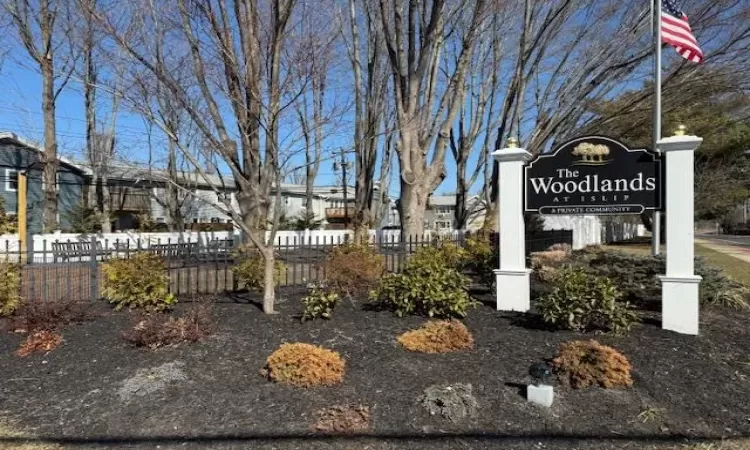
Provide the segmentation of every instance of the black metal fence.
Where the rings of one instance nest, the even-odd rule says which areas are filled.
[[[162,241],[148,242],[114,241],[98,241],[89,237],[82,237],[75,241],[54,242],[48,247],[46,243],[39,249],[22,253],[7,247],[0,250],[0,261],[15,262],[19,264],[22,276],[21,296],[28,299],[54,300],[61,299],[81,301],[101,298],[102,265],[113,259],[129,258],[138,252],[149,252],[163,257],[167,266],[170,291],[177,295],[220,294],[239,290],[240,285],[232,270],[241,243],[233,240],[215,240],[203,243]],[[279,282],[280,286],[300,286],[325,279],[323,263],[333,247],[345,243],[345,238],[334,239],[315,239],[302,242],[292,239],[283,240],[276,245],[276,251],[283,268]],[[449,241],[462,246],[470,235],[461,233],[445,237],[430,235],[411,237],[404,240],[391,236],[369,244],[384,257],[387,272],[400,272],[407,257],[422,247]],[[539,233],[526,239],[527,253],[545,250],[555,244],[572,244],[573,236],[571,230],[558,230]],[[496,234],[492,239],[496,249],[497,238]]]

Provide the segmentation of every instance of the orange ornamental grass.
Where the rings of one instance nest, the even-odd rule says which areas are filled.
[[[443,320],[441,321],[430,321],[426,323],[421,327],[415,330],[409,331],[404,333],[397,338],[398,342],[405,348],[411,351],[427,353],[443,353],[459,351],[473,348],[474,342],[473,336],[463,323],[457,320]]]
[[[304,388],[335,385],[343,381],[345,370],[345,362],[337,352],[313,345],[304,343],[284,343],[268,357],[263,374],[273,381]]]
[[[579,389],[594,385],[598,385],[607,389],[632,386],[633,382],[631,375],[632,367],[627,358],[615,349],[601,344],[593,340],[588,341],[570,341],[560,345],[558,355],[553,359],[553,363],[562,381],[569,383],[575,389]]]

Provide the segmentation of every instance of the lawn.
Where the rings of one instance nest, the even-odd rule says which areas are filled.
[[[115,312],[101,302],[90,306],[98,313],[93,320],[64,328],[62,345],[49,353],[20,358],[13,355],[23,336],[8,332],[0,334],[2,415],[28,434],[64,448],[259,449],[541,449],[641,449],[682,448],[687,439],[737,438],[750,435],[750,367],[747,363],[750,341],[744,313],[705,307],[700,337],[693,337],[667,332],[650,322],[639,325],[626,337],[551,331],[539,326],[533,315],[497,312],[491,304],[474,308],[464,322],[475,338],[473,350],[447,354],[422,354],[406,351],[396,341],[396,336],[425,322],[419,317],[396,318],[391,313],[362,310],[362,300],[340,302],[331,319],[299,323],[300,292],[282,291],[278,315],[267,316],[241,298],[221,299],[214,308],[218,331],[204,342],[150,351],[131,347],[120,336],[138,317],[131,312]],[[555,405],[548,409],[532,406],[523,397],[529,365],[553,357],[560,342],[577,339],[596,339],[620,350],[633,363],[635,384],[632,388],[616,390],[593,388],[577,390],[557,385]],[[314,343],[339,352],[347,362],[343,384],[305,390],[273,383],[260,374],[266,359],[283,341]],[[431,414],[417,401],[427,387],[445,383],[470,383],[479,408],[476,416],[455,423]],[[310,431],[316,410],[336,405],[367,405],[372,420],[369,430],[352,436],[330,436]],[[16,438],[0,437],[0,448],[15,448]]]

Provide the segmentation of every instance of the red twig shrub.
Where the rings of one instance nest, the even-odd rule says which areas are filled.
[[[92,314],[89,312],[88,307],[85,303],[71,300],[26,300],[11,319],[10,326],[12,331],[24,333],[32,333],[40,331],[55,331],[71,323],[83,322],[92,318]]]
[[[398,342],[407,349],[412,351],[428,353],[444,353],[458,351],[473,348],[474,342],[473,337],[464,324],[456,320],[448,321],[432,321],[428,322],[418,329],[404,333],[397,338]]]
[[[215,325],[213,317],[213,304],[208,302],[194,304],[184,315],[176,317],[161,313],[147,316],[138,321],[133,328],[123,333],[123,339],[137,347],[145,347],[151,349],[185,343],[192,343],[200,341],[213,333],[215,329]]]
[[[53,332],[44,330],[29,334],[26,339],[15,353],[16,356],[25,357],[37,352],[47,352],[53,350],[61,344],[62,340],[62,336],[60,334]]]
[[[305,388],[317,386],[329,386],[342,382],[345,371],[345,362],[337,352],[313,345],[304,343],[285,343],[268,357],[263,374],[273,381]]]
[[[605,388],[630,387],[633,383],[631,372],[631,365],[626,357],[613,348],[601,344],[593,340],[588,341],[572,341],[561,344],[558,355],[553,359],[553,363],[562,381],[570,384],[573,388],[578,389],[594,385],[598,385]]]
[[[374,248],[366,244],[348,244],[335,247],[322,265],[329,288],[340,295],[365,297],[382,276],[385,270],[385,258],[376,252]]]

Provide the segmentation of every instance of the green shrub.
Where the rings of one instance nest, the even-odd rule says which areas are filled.
[[[312,320],[319,318],[330,319],[332,315],[333,310],[337,304],[340,298],[338,293],[326,290],[324,286],[314,285],[309,288],[308,294],[302,300],[304,307],[303,315],[301,321]]]
[[[558,271],[553,279],[553,290],[539,298],[538,309],[542,315],[545,322],[567,329],[578,331],[600,330],[611,331],[615,333],[627,332],[633,324],[638,321],[637,315],[632,311],[629,303],[621,301],[622,295],[615,285],[612,280],[604,277],[592,276],[585,270],[581,268],[563,268]]]
[[[499,266],[498,253],[492,246],[488,235],[480,235],[468,238],[465,243],[465,268],[471,272],[478,282],[485,286],[493,288],[496,278],[494,272]]]
[[[585,267],[591,275],[608,277],[614,281],[627,300],[636,304],[660,302],[661,298],[661,283],[658,277],[665,274],[666,264],[664,256],[636,255],[623,252],[609,251],[582,251],[573,253],[573,265]],[[747,300],[750,294],[746,287],[728,277],[719,269],[707,264],[703,258],[695,257],[695,273],[703,278],[700,289],[701,302],[705,304],[716,304],[740,309],[748,306]]]
[[[118,259],[106,262],[101,266],[104,275],[103,284],[103,296],[116,305],[116,311],[128,306],[130,309],[141,308],[151,311],[161,311],[169,309],[177,301],[174,295],[169,292],[169,278],[166,272],[166,265],[163,258],[148,252],[141,252],[133,255],[128,259]]]
[[[14,234],[18,232],[17,216],[12,216],[7,214],[5,210],[4,200],[3,197],[0,197],[0,235],[5,234]]]
[[[0,316],[7,316],[13,313],[21,304],[20,290],[21,286],[21,273],[19,265],[5,262],[0,262]]]
[[[469,280],[455,268],[447,264],[445,260],[437,256],[435,249],[430,247],[425,247],[418,250],[406,263],[401,274],[391,274],[383,278],[370,296],[372,305],[377,308],[393,311],[395,315],[399,317],[412,314],[430,317],[465,317],[469,308],[475,305],[465,290]]]
[[[440,261],[443,265],[456,270],[461,270],[465,264],[467,255],[464,249],[452,242],[448,241],[438,241],[431,245],[418,248],[414,254],[409,257],[409,262],[416,266],[424,266],[435,260]]]
[[[238,280],[240,285],[249,290],[255,290],[262,291],[264,287],[265,272],[264,259],[258,250],[248,247],[243,247],[235,254],[235,258],[240,261],[231,269],[233,274]],[[277,258],[274,262],[274,281],[277,286],[285,267]]]
[[[382,276],[385,270],[385,258],[376,252],[374,248],[366,244],[352,244],[348,243],[334,247],[323,264],[323,268],[328,286],[339,295],[354,296],[366,296]]]

